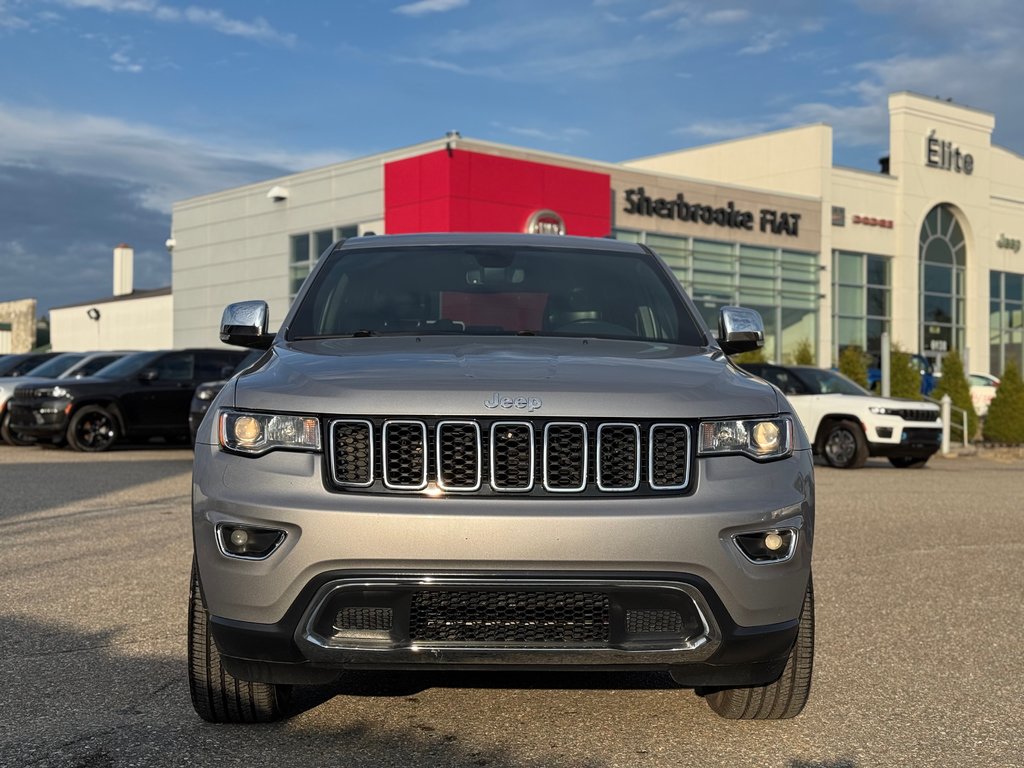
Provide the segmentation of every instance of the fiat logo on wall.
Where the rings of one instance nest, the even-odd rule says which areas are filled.
[[[565,226],[564,221],[560,215],[554,211],[547,209],[535,211],[530,217],[526,225],[525,232],[533,234],[556,235],[565,235]]]

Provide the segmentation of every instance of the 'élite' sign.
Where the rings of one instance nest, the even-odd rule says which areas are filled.
[[[974,166],[974,159],[971,154],[963,152],[950,141],[941,140],[936,137],[934,128],[929,135],[926,144],[926,164],[931,167],[972,175]]]
[[[626,206],[622,209],[625,213],[686,222],[691,222],[752,231],[755,227],[755,212],[737,209],[733,201],[728,201],[725,206],[718,207],[688,202],[682,192],[671,198],[653,198],[647,195],[644,186],[624,191]],[[799,224],[802,214],[764,208],[759,210],[758,227],[761,232],[795,237],[799,235]]]

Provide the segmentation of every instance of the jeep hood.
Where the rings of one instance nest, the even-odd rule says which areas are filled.
[[[645,342],[534,337],[467,338],[440,336],[399,336],[300,341],[276,345],[262,363],[237,377],[220,402],[242,408],[316,414],[395,416],[497,417],[673,419],[770,415],[791,409],[770,385],[729,365],[719,351]]]

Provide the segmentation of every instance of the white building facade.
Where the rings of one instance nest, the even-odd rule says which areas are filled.
[[[174,345],[199,346],[215,343],[222,307],[233,301],[261,298],[270,303],[272,322],[279,321],[316,258],[336,239],[370,232],[463,231],[555,231],[644,241],[665,258],[709,321],[724,303],[756,307],[766,319],[768,357],[784,363],[803,340],[812,343],[820,365],[830,365],[848,344],[877,352],[883,331],[904,349],[938,359],[951,348],[962,352],[972,370],[1000,373],[1007,362],[1024,358],[1021,315],[1024,308],[1024,158],[991,143],[994,115],[906,92],[890,96],[890,154],[877,173],[833,166],[831,126],[817,124],[613,164],[449,136],[419,145],[184,201],[173,206]]]

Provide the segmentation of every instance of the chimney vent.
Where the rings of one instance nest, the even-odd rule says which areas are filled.
[[[132,247],[123,242],[113,250],[113,296],[119,296],[131,294],[133,290],[133,259],[134,253]]]

